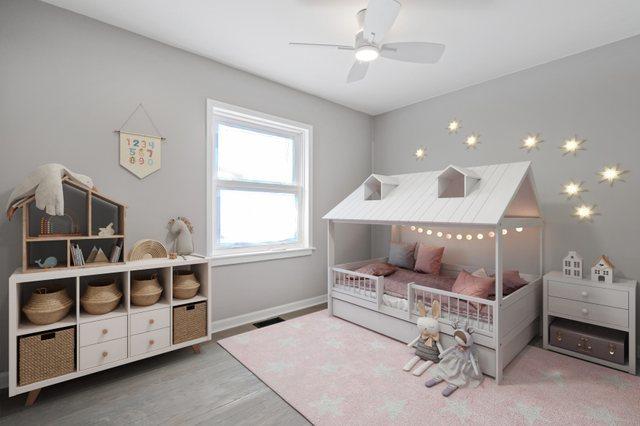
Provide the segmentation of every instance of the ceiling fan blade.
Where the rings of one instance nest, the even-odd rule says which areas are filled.
[[[438,62],[444,53],[445,45],[436,43],[420,42],[400,42],[396,43],[387,43],[383,45],[380,51],[380,56],[387,58],[401,61],[417,63],[432,64]]]
[[[347,80],[348,83],[352,83],[363,79],[367,72],[369,66],[369,62],[355,61],[354,65],[351,68],[348,75]]]
[[[339,50],[354,50],[354,46],[340,45],[331,44],[317,43],[307,43],[293,42],[288,43],[293,46],[298,46],[319,47],[323,47],[336,48]]]
[[[369,0],[366,11],[363,28],[363,38],[371,43],[380,44],[385,35],[395,21],[398,15],[401,6],[399,2],[395,0]]]

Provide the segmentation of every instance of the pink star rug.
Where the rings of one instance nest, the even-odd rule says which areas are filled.
[[[430,372],[418,378],[401,369],[414,352],[401,343],[335,317],[329,317],[326,310],[224,339],[219,342],[223,347],[311,422],[317,425],[356,424],[369,425],[454,424],[531,425],[535,424],[588,425],[640,424],[640,378],[611,369],[534,347],[526,347],[506,369],[503,385],[498,386],[487,376],[477,389],[463,388],[448,398],[441,397],[442,384],[430,389],[423,386]]]

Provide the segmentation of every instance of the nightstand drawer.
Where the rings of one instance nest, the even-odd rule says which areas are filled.
[[[628,310],[595,304],[560,298],[550,296],[548,299],[548,308],[550,314],[565,315],[572,317],[578,320],[582,319],[597,322],[603,325],[609,325],[621,327],[629,327],[629,314]]]
[[[629,302],[628,299],[628,292],[612,289],[593,287],[588,286],[561,282],[548,281],[548,292],[549,296],[557,297],[572,300],[589,303],[609,306],[624,309],[628,309]]]

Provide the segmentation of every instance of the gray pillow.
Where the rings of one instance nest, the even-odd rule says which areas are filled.
[[[416,244],[414,243],[401,243],[391,242],[390,245],[389,252],[388,263],[396,266],[402,268],[413,270],[415,263],[414,253]]]

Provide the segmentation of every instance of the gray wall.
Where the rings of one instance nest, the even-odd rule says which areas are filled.
[[[194,221],[196,251],[205,252],[206,204],[205,105],[206,97],[314,125],[314,182],[313,201],[315,254],[293,259],[220,267],[214,270],[213,320],[229,317],[326,294],[326,232],[321,216],[364,180],[370,171],[371,145],[371,118],[366,115],[246,73],[46,4],[30,0],[0,0],[0,203],[4,206],[13,187],[38,165],[49,162],[59,162],[78,172],[90,175],[103,193],[128,204],[127,241],[129,245],[141,238],[166,239],[165,223],[171,216],[185,215]],[[168,141],[163,147],[163,164],[159,172],[140,180],[119,166],[117,137],[113,134],[139,102],[143,102]],[[0,220],[0,278],[6,283],[8,276],[20,263],[20,219],[12,221]],[[369,252],[369,230],[364,227],[350,227],[341,251],[337,253],[338,259],[364,258]],[[6,284],[0,290],[0,372],[6,370],[7,314]],[[146,130],[144,120],[135,120],[131,130]]]
[[[374,118],[374,172],[386,174],[440,169],[451,163],[463,166],[480,165],[514,161],[531,160],[545,222],[545,248],[546,270],[559,270],[562,259],[570,249],[578,250],[589,264],[601,253],[609,255],[617,267],[616,274],[640,280],[640,165],[640,121],[638,117],[640,110],[640,36],[626,40],[419,103]],[[575,202],[568,202],[560,193],[563,184],[571,179],[583,180],[589,191],[583,194],[584,201],[597,204],[601,215],[594,218],[593,223],[580,223],[570,215]],[[624,177],[626,182],[613,185],[599,184],[597,173],[604,165],[616,163],[631,171]],[[563,156],[558,148],[562,141],[574,134],[587,138],[586,149],[575,156]],[[545,141],[539,150],[528,154],[519,148],[520,140],[529,132],[539,132]],[[480,133],[482,142],[476,150],[466,150],[462,142],[471,131]],[[383,250],[388,234],[373,230],[373,253]],[[446,125],[454,116],[461,120],[463,128],[458,135],[447,135]],[[426,145],[428,155],[424,161],[416,161],[412,155],[416,147]],[[482,251],[487,246],[476,241],[464,245],[467,249]],[[478,259],[483,259],[486,253],[479,253]]]

